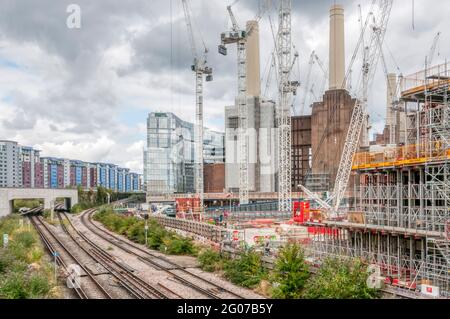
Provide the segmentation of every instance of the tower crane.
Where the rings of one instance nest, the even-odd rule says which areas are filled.
[[[428,70],[432,65],[434,58],[435,53],[437,46],[441,33],[442,32],[438,32],[435,37],[433,41],[433,43],[430,49],[430,51],[426,58],[426,69]]]
[[[227,9],[232,25],[232,30],[221,34],[221,43],[218,47],[218,52],[223,55],[227,55],[227,49],[226,45],[237,43],[238,84],[238,93],[237,97],[238,111],[238,134],[239,154],[240,158],[239,163],[239,204],[249,204],[249,176],[248,131],[247,91],[247,72],[246,57],[247,39],[252,34],[254,27],[252,23],[247,30],[241,29],[232,10],[232,5],[228,5]],[[258,21],[261,19],[265,11],[263,8],[255,20]],[[235,1],[233,5],[237,2]]]
[[[208,50],[204,42],[202,40],[204,49],[201,58],[198,54],[195,39],[195,35],[192,26],[191,18],[188,0],[182,0],[189,41],[190,43],[193,59],[193,64],[190,66],[195,75],[196,110],[196,117],[194,133],[195,139],[195,185],[196,193],[200,201],[200,207],[203,211],[204,192],[203,181],[203,78],[206,74],[206,81],[209,82],[213,80],[212,72],[213,73],[212,68],[207,65],[207,56]]]
[[[321,91],[319,92],[323,93],[324,92],[326,83],[329,77],[328,70],[324,65],[322,61],[320,59],[316,53],[314,56],[317,63],[322,71],[324,75],[324,78],[321,87]]]
[[[362,69],[362,79],[357,87],[357,97],[350,122],[337,174],[333,191],[327,200],[323,200],[303,186],[301,185],[302,190],[311,198],[317,202],[324,210],[324,214],[326,218],[334,218],[339,216],[339,206],[346,190],[351,171],[353,159],[359,144],[359,140],[363,126],[367,111],[367,94],[368,88],[374,77],[378,60],[380,56],[380,47],[379,43],[383,43],[394,0],[378,0],[379,11],[377,16],[371,11],[367,18],[355,51],[354,57],[363,40],[371,15],[374,22],[371,28],[371,37],[368,46],[363,48],[366,53]]]
[[[308,65],[308,70],[306,78],[304,85],[304,94],[302,99],[301,108],[301,114],[299,115],[304,115],[305,108],[306,104],[306,100],[308,95],[309,92],[310,94],[310,88],[309,90],[310,84],[310,80],[312,68],[315,62],[315,51],[312,51]]]
[[[398,97],[402,76],[400,75],[396,81],[395,86],[395,90],[393,91],[388,87],[392,84],[389,81],[389,73],[385,57],[383,51],[383,46],[378,36],[377,42],[379,46],[380,50],[380,56],[385,77],[387,85],[387,90],[389,94],[388,99],[388,103],[390,103],[390,109],[395,112],[397,112],[400,110],[399,106],[400,102]],[[389,131],[389,144],[394,144],[396,140],[395,133],[397,125],[396,124],[388,123]]]
[[[304,86],[304,93],[301,104],[301,115],[303,115],[305,110],[306,102],[308,95],[308,94],[312,94],[315,100],[317,100],[317,98],[314,93],[313,86],[314,88],[314,82],[310,87],[312,69],[314,64],[317,63],[319,66],[324,75],[324,78],[320,88],[322,90],[319,92],[323,92],[325,89],[326,82],[328,78],[328,72],[324,65],[318,56],[315,51],[312,51],[308,65],[308,70]]]
[[[278,89],[279,98],[276,110],[278,133],[278,165],[279,169],[278,176],[278,199],[280,212],[291,212],[292,208],[291,159],[291,119],[290,108],[292,101],[292,95],[295,94],[299,84],[298,81],[291,81],[292,61],[292,45],[291,22],[292,0],[280,0],[279,15],[279,25],[277,37],[278,75],[279,86]]]

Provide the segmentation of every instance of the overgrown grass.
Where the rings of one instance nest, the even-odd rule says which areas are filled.
[[[180,236],[173,232],[167,230],[156,222],[154,221],[149,221],[148,224],[149,228],[147,234],[147,246],[165,253],[175,255],[196,255],[197,251],[196,247],[191,239]],[[102,207],[97,214],[94,215],[94,219],[104,224],[109,230],[125,236],[133,241],[141,244],[145,244],[145,221],[137,218],[121,215],[116,213],[109,207]]]
[[[20,226],[20,217],[12,215],[0,219],[1,248],[0,249],[0,298],[19,299],[40,298],[38,299],[58,297],[51,291],[55,284],[52,279],[52,272],[49,263],[43,258],[44,254],[38,235],[35,230]],[[7,248],[3,248],[3,233],[9,234],[9,240]]]

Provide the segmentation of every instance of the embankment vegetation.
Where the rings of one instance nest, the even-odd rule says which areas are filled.
[[[183,237],[171,231],[169,231],[154,221],[148,221],[147,244],[148,247],[168,254],[179,255],[196,255],[197,250],[196,247],[191,239]],[[136,217],[130,216],[126,216],[115,213],[110,207],[103,207],[94,215],[94,219],[105,225],[109,230],[125,236],[129,239],[140,244],[145,244],[145,221]]]
[[[52,265],[46,256],[38,235],[32,226],[28,227],[27,223],[22,220],[19,216],[11,215],[7,217],[0,218],[0,299],[34,299],[57,298],[59,297],[53,277],[53,269]],[[3,241],[3,234],[8,234],[8,242],[5,248]]]
[[[272,298],[281,299],[373,299],[379,297],[379,291],[367,287],[366,282],[369,275],[367,271],[367,265],[358,260],[347,260],[332,258],[326,259],[315,274],[311,273],[308,265],[305,260],[304,252],[300,244],[290,243],[281,248],[275,261],[273,270],[267,271],[262,262],[262,254],[251,249],[244,252],[234,259],[213,249],[208,248],[199,252],[198,257],[200,267],[205,271],[223,273],[224,277],[236,284],[249,288],[254,288]]]

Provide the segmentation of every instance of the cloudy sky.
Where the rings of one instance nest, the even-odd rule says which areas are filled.
[[[194,121],[195,108],[194,81],[190,66],[192,60],[182,8],[180,0],[0,0],[0,139],[10,139],[42,150],[44,156],[58,156],[84,160],[113,162],[141,172],[147,113],[153,111],[172,111],[187,121]],[[415,0],[414,20],[411,0],[395,0],[384,49],[389,72],[409,74],[422,68],[436,33],[442,31],[434,62],[442,62],[450,54],[450,19],[450,0]],[[194,27],[210,49],[209,62],[214,69],[214,82],[205,85],[205,118],[207,127],[222,130],[224,106],[232,104],[237,87],[235,50],[229,49],[230,54],[226,58],[216,53],[220,34],[230,26],[225,6],[232,0],[191,0]],[[295,45],[300,57],[294,76],[304,82],[310,53],[314,49],[322,61],[328,64],[328,10],[333,0],[293,0],[294,6],[293,33]],[[267,81],[273,42],[270,20],[276,29],[277,17],[274,7],[261,20],[261,67],[262,87],[269,98],[275,98],[273,81]],[[363,17],[367,15],[370,0],[340,0],[346,11],[346,56],[349,63],[359,34],[358,4],[361,4]],[[380,64],[371,92],[370,113],[375,129],[382,129],[385,113],[386,89],[383,72]],[[258,14],[259,0],[240,0],[232,7],[241,25]],[[81,29],[67,29],[67,5],[75,3],[81,7]],[[312,70],[315,95],[320,96],[324,77],[316,64]],[[301,89],[294,108],[299,113],[303,93]],[[356,65],[353,74],[353,81],[358,82],[359,69]],[[309,94],[306,101],[311,102],[313,97]]]

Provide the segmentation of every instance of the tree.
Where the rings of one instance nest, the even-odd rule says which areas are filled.
[[[96,204],[101,205],[107,203],[107,191],[104,187],[100,186],[97,187]]]
[[[274,298],[291,299],[297,299],[301,297],[302,290],[309,276],[308,267],[305,262],[303,249],[296,243],[289,243],[280,250],[279,255],[276,261],[272,279],[275,284],[272,294]]]
[[[327,258],[322,264],[317,274],[311,277],[305,285],[304,293],[304,297],[310,299],[373,299],[378,297],[378,290],[369,288],[366,283],[369,275],[366,265],[360,260],[344,260],[336,258]]]

